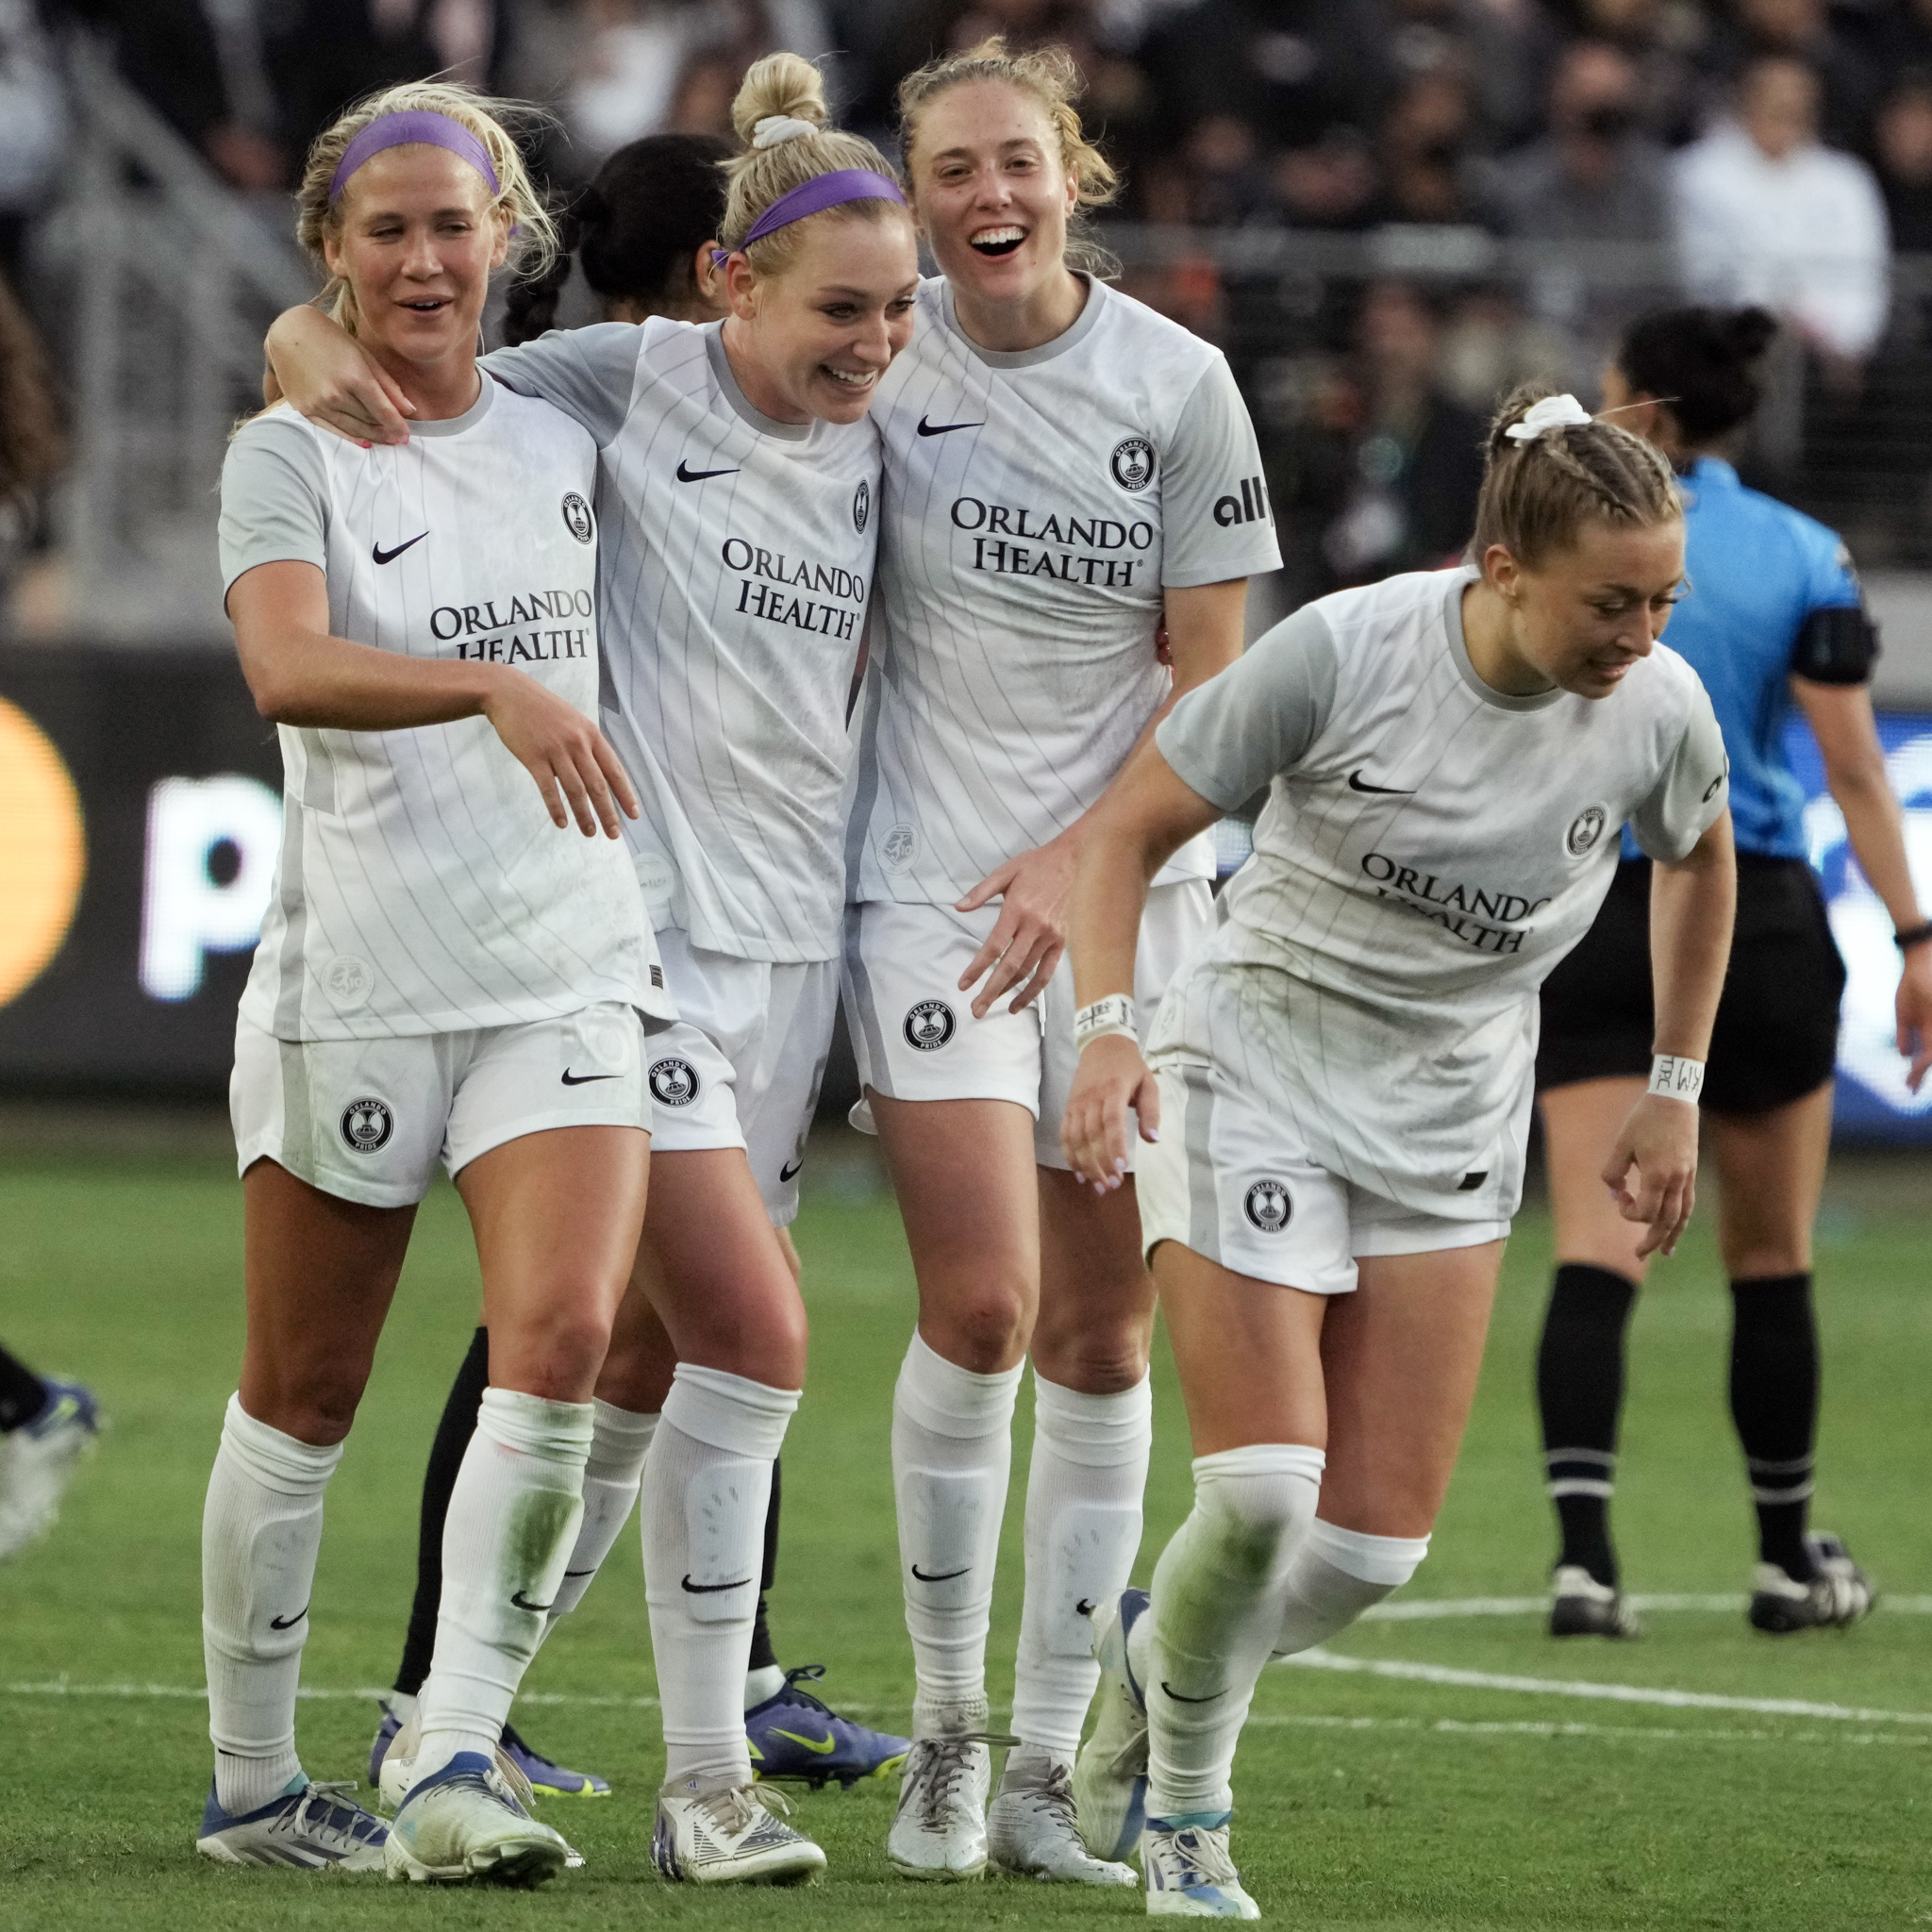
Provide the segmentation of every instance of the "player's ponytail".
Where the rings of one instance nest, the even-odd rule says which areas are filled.
[[[1757,366],[1778,330],[1775,317],[1759,307],[1728,309],[1690,306],[1642,317],[1629,327],[1616,354],[1616,365],[1634,392],[1656,398],[1672,411],[1685,442],[1692,448],[1708,442],[1750,420],[1761,399],[1763,387]]]
[[[1473,553],[1479,559],[1493,544],[1501,544],[1521,563],[1533,567],[1548,556],[1572,547],[1582,525],[1594,518],[1629,527],[1651,527],[1681,518],[1682,508],[1669,462],[1654,445],[1612,422],[1591,417],[1573,397],[1553,395],[1544,384],[1521,385],[1500,408],[1489,429],[1485,473],[1477,506]]]

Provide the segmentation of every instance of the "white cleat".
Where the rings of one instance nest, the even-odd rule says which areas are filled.
[[[390,1741],[382,1758],[375,1783],[378,1795],[377,1809],[386,1816],[395,1816],[414,1784],[414,1763],[420,1741],[419,1717],[412,1709]],[[499,1744],[494,1753],[494,1769],[519,1805],[527,1812],[534,1810],[535,1792],[521,1770]]]
[[[901,1875],[920,1880],[951,1881],[975,1879],[984,1873],[988,1859],[987,1797],[991,1780],[991,1752],[986,1742],[974,1736],[916,1738],[908,1750],[901,1775],[901,1793],[888,1841],[889,1857]]]
[[[52,1528],[64,1491],[82,1456],[92,1447],[103,1424],[92,1391],[77,1383],[48,1378],[49,1402],[42,1416],[0,1437],[0,1560],[11,1556]]]
[[[783,1821],[790,1808],[784,1797],[770,1786],[755,1784],[715,1786],[705,1790],[693,1779],[659,1791],[652,1844],[652,1860],[665,1880],[707,1884],[795,1884],[808,1882],[826,1866],[824,1852],[816,1843]]]
[[[1009,1754],[1000,1785],[987,1811],[986,1834],[990,1861],[1003,1873],[1047,1881],[1107,1887],[1132,1886],[1139,1881],[1130,1866],[1091,1857],[1078,1833],[1071,1780],[1072,1764],[1045,1750],[1022,1746]]]
[[[382,1871],[387,1832],[382,1821],[355,1802],[350,1795],[354,1785],[309,1782],[246,1814],[230,1814],[222,1808],[211,1786],[196,1842],[196,1851],[219,1862],[248,1866],[278,1866],[311,1871],[333,1867],[351,1872]]]
[[[507,1885],[536,1886],[583,1860],[553,1828],[533,1819],[508,1781],[479,1753],[460,1752],[440,1770],[410,1787],[391,1825],[385,1852],[386,1870],[391,1880],[455,1883],[475,1878]]]
[[[1094,1629],[1093,1651],[1102,1672],[1094,1707],[1095,1725],[1076,1762],[1072,1781],[1078,1835],[1093,1857],[1102,1861],[1124,1860],[1139,1847],[1144,1823],[1148,1757],[1148,1722],[1143,1693],[1129,1665],[1127,1647],[1130,1632],[1150,1607],[1147,1591],[1130,1587],[1091,1612]]]
[[[1141,1861],[1146,1882],[1146,1908],[1149,1916],[1197,1916],[1258,1921],[1261,1909],[1242,1887],[1229,1851],[1229,1816],[1224,1811],[1216,1824],[1149,1817],[1141,1842]]]

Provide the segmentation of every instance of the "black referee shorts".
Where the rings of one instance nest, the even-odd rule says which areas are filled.
[[[1815,875],[1805,861],[1739,852],[1736,927],[1729,965],[1714,1029],[1702,1104],[1717,1111],[1757,1113],[1782,1107],[1814,1091],[1833,1074],[1845,969],[1833,939]],[[1557,967],[1541,991],[1541,1027],[1537,1064],[1538,1091],[1609,1076],[1649,1076],[1655,1019],[1648,940],[1650,861],[1621,861],[1612,888],[1589,935]]]

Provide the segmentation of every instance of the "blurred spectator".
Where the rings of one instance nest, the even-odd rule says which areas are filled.
[[[58,71],[31,0],[0,0],[0,275],[17,275],[27,223],[43,204],[43,193],[58,163],[66,132],[66,116]]]
[[[1486,203],[1472,148],[1475,131],[1473,92],[1457,66],[1446,64],[1399,89],[1379,129],[1381,194],[1374,212],[1382,222],[1432,225],[1465,225],[1493,221],[1493,210]]]
[[[4,606],[22,555],[40,531],[45,491],[61,466],[65,456],[52,373],[40,340],[5,280],[0,278],[0,610]]]
[[[1932,253],[1932,73],[1920,68],[1903,73],[1882,103],[1874,125],[1874,148],[1894,248],[1901,253]]]
[[[1864,360],[1875,345],[1887,318],[1889,245],[1884,204],[1871,171],[1860,159],[1821,145],[1817,137],[1820,86],[1813,73],[1798,60],[1774,55],[1756,60],[1740,76],[1738,116],[1677,156],[1673,166],[1678,244],[1688,286],[1697,299],[1724,305],[1761,304],[1790,319],[1818,352],[1840,368]]]
[[[1693,58],[1708,38],[1706,11],[1689,0],[1558,0],[1552,9],[1559,25],[1570,33],[1613,44],[1633,63],[1639,75],[1638,104],[1643,128],[1654,138],[1675,146],[1701,131],[1705,97]]]
[[[1382,0],[1387,18],[1385,33],[1394,80],[1398,86],[1453,66],[1464,75],[1473,96],[1475,139],[1485,149],[1510,144],[1533,132],[1541,118],[1543,75],[1557,44],[1543,9],[1533,0]]]
[[[1881,86],[1881,74],[1871,37],[1862,31],[1863,16],[1846,8],[1834,20],[1826,0],[1732,0],[1728,15],[1714,7],[1715,27],[1706,50],[1706,69],[1713,76],[1740,84],[1746,70],[1762,58],[1780,57],[1804,63],[1817,77],[1822,91],[1816,122],[1826,142],[1842,147],[1861,147]]]
[[[1333,123],[1311,144],[1288,146],[1276,158],[1273,171],[1274,197],[1293,227],[1347,230],[1364,227],[1370,224],[1378,180],[1373,152],[1365,136],[1355,126]]]

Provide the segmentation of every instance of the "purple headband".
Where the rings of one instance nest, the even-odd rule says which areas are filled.
[[[740,246],[740,253],[777,229],[836,206],[855,201],[883,199],[905,205],[905,197],[897,184],[885,175],[870,170],[839,170],[821,175],[776,199],[757,220]],[[722,266],[734,250],[713,249],[713,266]]]
[[[328,204],[333,208],[350,177],[378,152],[403,144],[430,144],[445,149],[469,164],[487,181],[493,197],[501,192],[498,177],[485,146],[475,134],[450,116],[436,111],[420,109],[386,114],[374,121],[352,140],[329,180]]]

